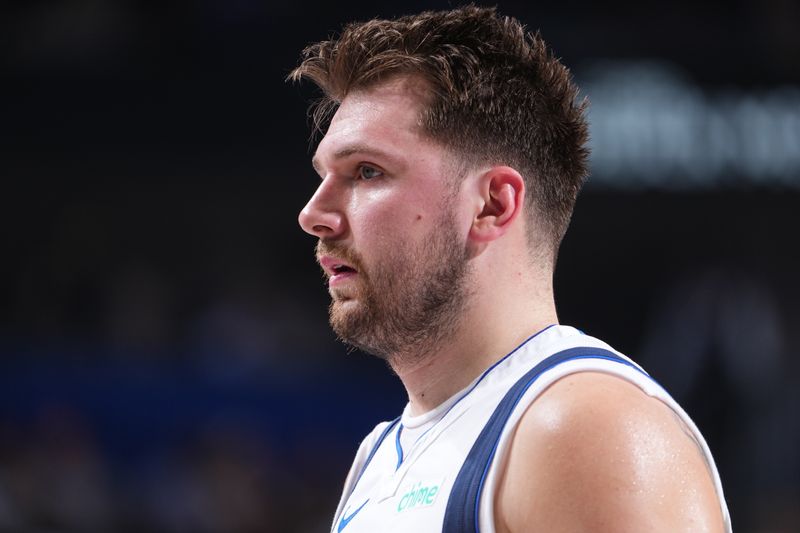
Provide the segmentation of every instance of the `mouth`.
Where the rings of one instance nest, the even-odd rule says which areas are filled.
[[[318,261],[328,278],[329,286],[342,282],[348,278],[355,276],[358,272],[356,268],[349,264],[337,258],[330,256],[320,256]]]
[[[337,275],[347,273],[356,273],[357,271],[353,268],[347,265],[341,264],[335,264],[332,268],[333,275]]]

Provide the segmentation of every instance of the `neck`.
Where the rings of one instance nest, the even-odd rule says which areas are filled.
[[[425,353],[396,354],[388,360],[407,390],[412,415],[419,415],[434,408],[467,386],[489,367],[510,352],[537,331],[557,322],[551,287],[544,290],[530,293],[531,299],[519,300],[520,287],[516,287],[516,296],[507,298],[499,298],[497,293],[490,292],[491,298],[474,298],[464,313],[461,321],[450,336],[438,345],[430,348]]]

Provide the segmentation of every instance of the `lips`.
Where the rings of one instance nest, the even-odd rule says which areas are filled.
[[[319,263],[327,274],[330,276],[350,272],[354,273],[358,271],[350,264],[340,259],[330,256],[322,256],[318,258]]]
[[[330,286],[337,284],[357,274],[358,272],[356,268],[350,264],[336,257],[326,255],[318,258],[319,263],[328,277]]]

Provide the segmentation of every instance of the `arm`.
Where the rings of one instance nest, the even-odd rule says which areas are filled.
[[[524,414],[515,432],[495,498],[495,520],[498,533],[590,531],[595,532],[720,532],[724,530],[722,516],[711,475],[696,442],[670,408],[622,379],[599,373],[584,372],[565,377],[554,384],[538,398]]]

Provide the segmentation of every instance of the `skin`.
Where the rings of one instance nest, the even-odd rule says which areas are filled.
[[[548,273],[531,264],[525,243],[525,224],[521,217],[524,185],[521,175],[509,167],[486,167],[468,173],[454,192],[442,177],[449,175],[452,158],[440,147],[421,136],[415,123],[420,107],[419,89],[409,80],[398,79],[369,91],[350,94],[343,101],[312,161],[321,178],[320,186],[299,215],[300,227],[321,240],[357,253],[368,271],[387,258],[394,258],[397,243],[415,249],[425,244],[445,209],[452,209],[452,224],[470,262],[469,299],[445,342],[426,348],[425,356],[399,351],[386,358],[406,387],[413,414],[425,413],[468,385],[476,376],[534,332],[556,321]],[[359,277],[329,291],[342,312],[359,307]],[[364,180],[362,175],[365,167],[382,171],[380,178]],[[448,198],[447,207],[443,206],[442,197]]]
[[[422,250],[444,222],[463,250],[470,272],[463,281],[468,295],[446,337],[384,355],[407,389],[412,414],[425,413],[468,385],[483,371],[533,333],[557,321],[552,286],[552,258],[529,249],[527,234],[530,216],[524,209],[525,181],[514,168],[488,165],[469,170],[454,191],[446,181],[453,171],[453,154],[421,135],[417,123],[425,86],[412,78],[396,78],[368,90],[351,93],[342,102],[312,161],[321,178],[319,188],[299,215],[300,225],[340,259],[357,257],[359,270],[370,272],[388,263],[403,271],[403,250]],[[559,380],[531,405],[517,427],[496,493],[495,514],[497,532],[566,531],[723,531],[722,520],[710,474],[696,445],[667,407],[624,380],[598,373],[580,373]],[[363,311],[366,276],[354,275],[330,288],[336,314]]]
[[[565,377],[554,384],[531,405],[518,425],[495,497],[496,533],[597,531],[606,532],[724,532],[721,512],[710,473],[697,444],[670,408],[658,400],[648,397],[637,387],[614,376],[587,372]]]

